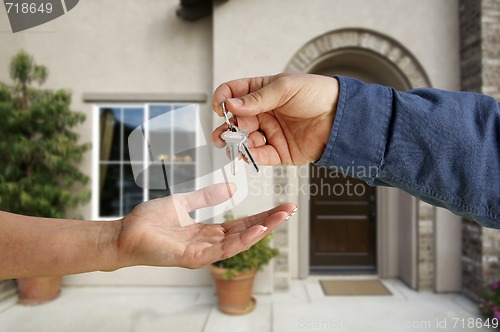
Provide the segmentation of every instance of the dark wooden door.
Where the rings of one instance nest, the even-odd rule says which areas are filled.
[[[310,267],[311,271],[334,269],[376,269],[376,189],[360,181],[344,175],[339,172],[321,167],[310,165]]]

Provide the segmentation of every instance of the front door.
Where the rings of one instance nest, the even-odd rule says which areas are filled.
[[[347,271],[362,270],[376,272],[376,189],[360,181],[344,175],[340,172],[317,166],[310,165],[310,272],[317,272],[342,269]]]

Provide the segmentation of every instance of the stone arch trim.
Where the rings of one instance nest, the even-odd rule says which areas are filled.
[[[425,71],[416,58],[399,42],[389,37],[374,31],[363,29],[353,29],[351,28],[331,31],[313,39],[307,43],[295,53],[285,68],[285,72],[305,72],[324,57],[333,52],[345,49],[357,49],[369,51],[378,55],[388,61],[403,74],[410,84],[411,88],[426,87],[430,87],[431,83]]]

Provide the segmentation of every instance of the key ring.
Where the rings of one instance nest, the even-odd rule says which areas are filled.
[[[234,131],[236,131],[238,123],[235,115],[231,113],[235,123],[235,125],[231,124],[230,119],[228,116],[228,113],[225,106],[225,101],[223,101],[221,105],[222,107],[222,111],[225,119],[226,125],[227,125],[229,130]]]

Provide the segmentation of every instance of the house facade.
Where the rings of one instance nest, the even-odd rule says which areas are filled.
[[[80,167],[92,178],[92,200],[79,211],[88,219],[110,219],[120,217],[139,202],[163,195],[161,191],[139,187],[135,184],[126,139],[131,130],[143,122],[186,105],[196,105],[203,130],[189,130],[188,118],[174,118],[172,126],[186,129],[185,136],[173,140],[209,141],[210,131],[223,122],[210,109],[211,94],[219,84],[236,78],[274,74],[282,71],[351,76],[405,90],[421,87],[431,87],[449,90],[473,90],[489,94],[500,100],[499,53],[500,1],[496,0],[406,0],[383,0],[251,1],[245,0],[213,1],[212,12],[192,22],[176,15],[179,0],[111,0],[105,2],[86,0],[60,18],[30,30],[12,34],[5,13],[0,16],[0,81],[9,81],[7,68],[11,57],[21,48],[32,54],[37,62],[50,68],[46,87],[71,89],[73,96],[73,107],[86,113],[88,119],[79,129],[82,141],[92,143],[93,148]],[[258,175],[247,171],[247,198],[232,210],[235,216],[252,214],[285,201],[297,202],[300,211],[275,233],[274,243],[282,254],[257,278],[258,291],[286,290],[291,280],[316,275],[356,274],[401,279],[411,288],[422,291],[463,292],[474,298],[481,286],[498,278],[499,231],[485,229],[439,208],[435,208],[395,188],[372,188],[328,170],[311,166],[294,167],[263,167]],[[64,277],[66,285],[207,285],[212,283],[207,269],[194,270],[135,267],[110,273],[90,273]],[[191,154],[177,155],[168,152],[168,173],[173,182],[188,183],[187,179],[207,172],[214,165]],[[4,282],[0,286],[8,293],[12,284]],[[191,191],[196,184],[178,188]]]

